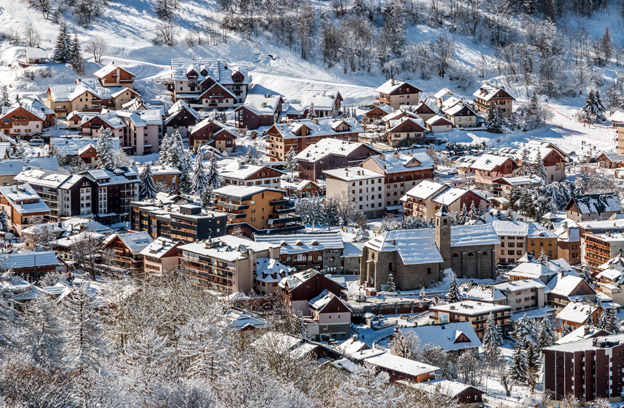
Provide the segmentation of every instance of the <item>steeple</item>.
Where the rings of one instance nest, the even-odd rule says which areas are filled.
[[[446,206],[443,204],[435,215],[435,229],[436,245],[444,261],[442,266],[443,270],[450,267],[451,253],[451,230],[452,218]]]

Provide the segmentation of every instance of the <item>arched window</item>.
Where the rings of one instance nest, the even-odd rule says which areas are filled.
[[[454,258],[458,257],[459,255],[456,253],[455,253],[451,256]]]
[[[481,254],[484,256],[488,255],[487,251],[485,251]]]
[[[475,255],[471,252],[470,252],[466,255],[469,256],[473,256]]]

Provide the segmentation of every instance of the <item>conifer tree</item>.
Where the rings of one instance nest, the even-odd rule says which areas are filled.
[[[491,104],[488,108],[486,115],[486,126],[488,131],[496,133],[501,133],[505,124],[505,121],[500,107],[496,104]]]
[[[470,220],[475,221],[480,219],[480,216],[479,212],[476,207],[474,201],[472,201],[468,215]]]
[[[97,166],[99,169],[114,170],[115,168],[113,145],[112,137],[113,138],[112,132],[110,129],[106,129],[101,131],[98,139],[97,146]]]
[[[546,171],[543,160],[541,155],[541,151],[538,149],[536,156],[535,170],[534,172],[536,177],[537,177],[543,182],[541,183],[547,184],[547,176]]]
[[[204,167],[202,158],[200,154],[197,154],[195,160],[193,168],[193,176],[191,182],[191,190],[193,194],[203,197],[210,186]]]
[[[499,328],[496,324],[493,313],[490,313],[487,321],[482,342],[483,352],[485,358],[491,366],[494,366],[497,362],[500,356],[500,352],[499,347],[502,343],[502,335],[499,330]]]
[[[296,153],[291,147],[287,154],[286,155],[285,159],[286,162],[285,167],[286,169],[291,171],[291,181],[294,177],[294,171],[298,168],[298,164],[295,158],[296,157]]]
[[[469,218],[468,217],[468,213],[465,202],[463,203],[458,217],[460,218],[458,220],[459,224],[463,225],[467,223]]]
[[[60,364],[62,360],[65,340],[61,323],[58,311],[55,306],[55,302],[47,297],[39,296],[31,302],[22,315],[22,321],[27,329],[26,332],[28,337],[24,343],[27,343],[34,361],[43,365],[49,365]]]
[[[78,38],[75,32],[72,41],[70,47],[69,61],[74,71],[80,75],[84,74],[84,65],[83,58]]]
[[[526,378],[527,382],[531,389],[531,392],[534,392],[535,387],[539,380],[541,368],[541,354],[534,343],[529,343],[526,354],[526,361],[527,365]]]
[[[510,378],[516,385],[520,385],[526,383],[528,378],[528,367],[527,356],[521,346],[520,342],[517,342],[514,348],[512,356],[512,361]]]
[[[9,230],[9,222],[8,217],[4,210],[0,210],[0,231],[4,232],[8,232]]]
[[[161,141],[159,150],[160,154],[157,160],[157,164],[163,166],[169,166],[168,160],[169,160],[168,156],[168,152],[171,146],[171,134],[165,133]]]
[[[391,272],[388,276],[387,291],[392,292],[396,292],[396,285],[394,281],[394,278],[392,273]]]
[[[537,260],[537,263],[541,265],[547,265],[549,261],[549,260],[545,253],[543,247],[540,251],[540,254]]]
[[[449,291],[446,295],[446,298],[445,296],[447,302],[452,303],[461,302],[462,299],[455,273],[453,273],[453,279],[450,285],[450,287]]]
[[[59,28],[59,33],[57,37],[55,46],[53,52],[54,59],[59,62],[64,63],[70,61],[71,49],[71,40],[69,32],[66,23],[62,22]]]
[[[616,308],[613,304],[608,310],[606,317],[605,331],[606,330],[614,334],[619,333],[619,329],[620,325],[619,319],[617,316],[617,312]]]
[[[538,344],[540,350],[546,347],[553,345],[555,340],[555,335],[550,319],[544,318],[541,323],[538,336]]]
[[[10,97],[9,95],[8,88],[5,84],[0,87],[0,106],[5,107],[10,107],[11,105]]]
[[[139,194],[139,199],[142,200],[152,199],[156,197],[157,190],[154,182],[150,164],[148,162],[140,175]]]
[[[212,190],[219,188],[220,184],[218,167],[216,159],[213,154],[210,159],[209,165],[206,173],[207,179],[208,184]]]
[[[517,171],[517,175],[525,176],[529,176],[532,175],[533,171],[532,169],[530,157],[528,149],[525,147],[522,151],[518,170]]]

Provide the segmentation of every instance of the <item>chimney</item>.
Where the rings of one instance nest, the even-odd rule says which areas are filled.
[[[399,152],[397,151],[396,150],[393,154],[394,158],[398,159],[399,157]]]

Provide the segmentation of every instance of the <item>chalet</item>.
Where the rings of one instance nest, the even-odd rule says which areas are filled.
[[[309,119],[293,122],[276,124],[270,127],[266,132],[268,145],[267,148],[267,156],[273,161],[284,161],[288,152],[292,149],[297,155],[307,147],[325,138],[331,138],[349,141],[358,141],[359,135],[364,132],[361,126],[354,118],[337,119],[323,118],[310,120]]]
[[[42,48],[36,47],[25,47],[23,50],[23,56],[18,59],[18,64],[22,67],[28,67],[32,65],[36,65],[47,64],[50,60],[47,50]]]
[[[477,108],[482,111],[487,111],[491,105],[496,105],[500,107],[503,117],[510,117],[512,114],[512,106],[515,99],[503,88],[496,87],[489,84],[483,84],[478,90],[474,92],[473,96],[476,97],[474,101]]]
[[[174,241],[170,239],[162,237],[158,237],[148,245],[141,250],[140,253],[143,257],[144,271],[146,275],[157,276],[175,269],[178,267],[179,257],[179,248],[183,243],[180,241]]]
[[[281,280],[295,273],[296,269],[293,267],[284,265],[278,259],[264,258],[258,258],[256,262],[256,273],[254,279],[254,292],[263,296],[267,295],[272,296],[280,296],[281,290],[278,285]]]
[[[415,336],[424,348],[429,344],[434,344],[440,347],[447,352],[459,352],[467,350],[477,350],[481,346],[481,342],[472,326],[469,322],[456,322],[437,325],[422,325],[414,327],[406,327],[400,328],[397,332],[404,336]]]
[[[573,196],[564,208],[567,212],[567,217],[575,221],[605,220],[610,218],[616,214],[621,214],[623,211],[622,205],[617,193],[608,193],[606,194],[593,194],[578,196]]]
[[[34,224],[43,223],[45,217],[49,215],[50,209],[29,184],[23,184],[11,186],[0,186],[0,209],[6,214],[10,230],[17,235],[21,235],[22,230]]]
[[[317,271],[313,269],[308,269],[304,271],[299,272],[281,280],[278,285],[281,289],[282,300],[285,306],[293,313],[299,312],[304,316],[310,316],[310,306],[308,302],[313,299],[324,293],[331,293],[339,298],[343,296],[342,293],[347,289],[341,285]]]
[[[189,146],[194,150],[196,150],[205,144],[211,145],[219,150],[223,152],[226,151],[230,153],[234,150],[237,134],[235,129],[210,118],[207,118],[194,125],[189,127],[189,131],[188,135],[189,139]]]
[[[288,196],[296,196],[301,198],[310,197],[318,197],[324,195],[324,189],[322,185],[318,183],[314,182],[310,180],[295,181],[291,181],[286,179],[282,179],[280,184],[280,188],[285,191]]]
[[[97,160],[97,149],[98,137],[87,137],[75,135],[67,135],[59,137],[54,137],[50,139],[50,148],[60,156],[65,158],[68,162],[75,158],[83,161],[88,166],[95,167]],[[113,150],[116,151],[120,149],[119,142],[119,138],[112,138]]]
[[[144,275],[144,267],[143,256],[140,252],[153,242],[153,238],[146,232],[129,232],[127,233],[116,233],[111,235],[104,240],[102,244],[101,250],[106,256],[109,268],[118,270],[138,276]]]
[[[424,122],[420,118],[416,119],[412,118],[403,118],[398,120],[390,122],[390,126],[386,131],[387,143],[392,147],[401,147],[410,146],[414,144],[424,144],[428,142],[424,136],[426,131]]]
[[[419,101],[419,94],[421,91],[415,86],[407,82],[397,81],[390,79],[375,90],[378,94],[377,100],[381,103],[389,105],[394,109],[398,109],[402,105],[417,105]]]
[[[390,128],[399,121],[405,119],[409,119],[407,118],[413,119],[420,123],[421,121],[424,125],[424,120],[414,112],[410,109],[403,107],[390,113],[382,117],[381,120],[387,129]]]
[[[477,115],[465,102],[454,97],[450,97],[443,105],[442,110],[447,119],[451,121],[453,125],[458,128],[464,128],[475,127],[477,124]]]
[[[488,208],[489,202],[483,195],[476,190],[467,190],[456,187],[452,187],[442,184],[425,180],[411,189],[401,198],[406,216],[414,216],[427,219],[431,219],[444,204],[450,213],[459,213],[465,208],[466,212],[474,205],[476,209],[482,211]]]
[[[384,176],[385,205],[387,211],[402,210],[403,206],[400,200],[407,192],[423,180],[432,179],[434,168],[433,161],[429,155],[422,149],[420,150],[415,150],[404,153],[395,152],[372,156],[362,162],[361,167]]]
[[[216,59],[204,58],[176,58],[171,60],[172,73],[169,87],[176,101],[184,100],[191,106],[195,108],[214,109],[228,109],[243,103],[247,95],[250,79],[243,71],[237,68],[230,68],[227,63]]]
[[[501,292],[505,298],[505,304],[511,307],[513,313],[531,309],[537,309],[545,307],[549,290],[544,283],[536,279],[526,279],[500,283],[493,286],[496,290]]]
[[[308,301],[309,311],[309,317],[304,319],[304,324],[306,328],[306,337],[315,340],[328,340],[332,339],[339,340],[345,340],[350,337],[352,309],[346,302],[327,289],[325,289],[317,296]]]
[[[236,127],[240,129],[253,130],[263,126],[271,126],[277,123],[279,117],[282,112],[282,108],[284,101],[280,95],[260,94],[248,94],[244,104],[235,109],[235,119]]]
[[[367,109],[363,115],[363,122],[372,123],[379,120],[383,117],[389,114],[393,111],[392,107],[386,104],[382,104],[378,105],[374,105]]]
[[[555,181],[563,181],[566,177],[565,165],[569,158],[569,156],[554,144],[532,140],[525,144],[525,148],[517,152],[516,159],[521,164],[524,155],[528,155],[528,159],[532,167],[535,166],[538,159],[540,157],[546,171],[546,178],[548,183]],[[527,153],[522,152],[526,149]]]
[[[310,269],[314,269],[326,273],[335,273],[339,274],[344,273],[341,264],[341,258],[344,248],[344,244],[340,232],[325,232],[321,233],[300,233],[284,235],[277,235],[273,234],[265,235],[256,235],[254,239],[258,242],[264,242],[279,246],[279,260],[284,264],[295,267],[299,271]]]
[[[605,168],[614,169],[624,167],[624,154],[617,153],[611,152],[602,152],[596,159],[600,167]]]
[[[596,291],[584,280],[578,276],[558,274],[548,281],[547,285],[550,290],[548,297],[549,305],[555,308],[558,312],[562,310],[570,303],[577,300],[581,300],[587,302],[596,302]]]
[[[126,69],[120,67],[112,63],[111,63],[104,66],[95,72],[94,75],[99,81],[100,85],[103,87],[126,87],[130,89],[134,89],[134,81],[135,75]]]
[[[126,128],[126,124],[119,116],[112,112],[108,112],[99,114],[82,114],[73,112],[69,115],[68,119],[73,122],[77,116],[81,118],[79,126],[81,134],[93,137],[98,137],[106,130],[110,130],[113,137],[122,140],[124,135],[124,131]]]
[[[222,185],[245,186],[256,186],[272,188],[280,188],[282,173],[268,166],[264,165],[241,164],[237,160],[221,169],[220,176],[222,180]]]
[[[475,173],[475,182],[491,185],[495,184],[495,180],[513,175],[513,173],[518,167],[516,162],[512,159],[508,157],[503,157],[489,154],[485,154],[481,156],[470,166],[470,170]]]
[[[339,116],[343,99],[341,95],[338,91],[322,90],[310,90],[303,93],[300,104],[297,105],[291,104],[287,113],[287,118],[292,119],[317,118],[335,118]]]
[[[0,116],[0,132],[5,135],[12,137],[22,138],[27,140],[35,135],[39,135],[44,129],[46,121],[46,116],[42,111],[30,109],[24,106],[18,105],[4,110]]]
[[[104,108],[117,109],[121,109],[123,104],[139,96],[139,93],[127,87],[114,87],[106,88],[92,81],[82,79],[78,79],[75,84],[57,85],[50,85],[47,90],[47,98],[43,102],[47,107],[55,112],[58,118],[64,118],[70,113],[74,111],[83,112],[99,112]]]
[[[61,272],[63,269],[63,265],[57,257],[54,251],[40,251],[36,252],[15,252],[0,255],[0,272],[6,272],[10,271],[14,274],[25,278],[30,281],[34,281],[38,280],[46,274],[52,272]]]
[[[492,180],[494,187],[494,192],[500,196],[504,198],[510,198],[512,190],[515,188],[523,188],[530,189],[535,188],[541,185],[543,181],[539,178],[534,176],[530,177],[526,176],[515,176],[511,177],[503,177],[496,179]]]
[[[421,101],[417,106],[412,107],[411,111],[417,115],[426,122],[430,119],[438,116],[439,110],[436,106],[428,101]]]
[[[44,104],[38,97],[31,95],[20,97],[19,102],[20,106],[24,107],[24,108],[33,113],[38,112],[44,115],[44,128],[53,126],[56,122],[56,116],[55,112]]]
[[[428,119],[427,119],[425,123],[428,130],[432,133],[439,133],[446,132],[452,130],[453,122],[446,118],[439,115],[435,115]]]
[[[624,303],[624,271],[622,268],[612,267],[608,267],[596,275],[597,282],[597,289],[602,293],[608,296],[614,302],[620,305]]]
[[[431,394],[438,395],[443,395],[452,399],[457,406],[463,408],[478,408],[483,406],[483,391],[473,386],[453,381],[441,379],[419,383],[405,383],[406,385]]]
[[[470,323],[480,339],[482,339],[485,331],[485,322],[491,314],[494,318],[497,325],[499,325],[503,331],[506,331],[510,322],[511,310],[510,306],[504,305],[499,305],[475,301],[467,300],[460,302],[433,306],[429,309],[433,314],[432,318],[435,324],[442,324],[466,321]]]
[[[568,326],[573,329],[576,329],[587,324],[592,324],[592,322],[597,322],[603,310],[601,306],[596,304],[572,301],[563,308],[556,316],[558,328],[562,328]]]
[[[571,274],[573,270],[571,266],[561,259],[543,261],[539,261],[529,253],[525,253],[521,258],[516,261],[517,266],[503,274],[511,281],[530,279],[540,280],[542,283],[555,285],[559,277]]]
[[[356,166],[360,164],[369,157],[378,153],[377,151],[365,144],[338,139],[330,138],[325,138],[307,147],[295,157],[299,167],[299,177],[306,180],[316,181],[321,178],[324,178],[323,171]]]
[[[177,130],[180,133],[182,137],[189,137],[189,129],[198,124],[202,119],[199,113],[184,101],[181,100],[177,102],[169,109],[167,117],[164,124],[166,133],[171,134]]]

